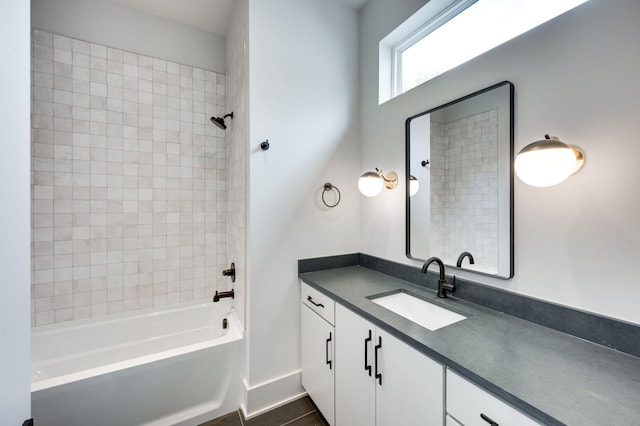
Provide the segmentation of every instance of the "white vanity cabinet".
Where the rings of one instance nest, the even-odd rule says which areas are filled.
[[[447,383],[446,387],[447,403],[447,426],[507,426],[511,425],[524,426],[540,425],[524,414],[450,370],[447,370]]]
[[[335,341],[334,314],[334,301],[306,284],[302,283],[301,292],[301,347],[302,385],[330,425],[334,425],[334,383],[335,370],[334,355]]]
[[[341,305],[336,303],[335,312],[336,340],[335,353],[336,358],[335,385],[335,418],[337,426],[379,426],[444,425],[443,387],[444,367],[369,322]]]

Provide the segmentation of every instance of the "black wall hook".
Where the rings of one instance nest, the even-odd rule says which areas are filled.
[[[268,150],[270,146],[268,139],[267,139],[260,144],[260,148],[264,151]]]

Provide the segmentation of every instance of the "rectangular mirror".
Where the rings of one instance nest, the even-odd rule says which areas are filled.
[[[406,119],[406,252],[409,259],[424,260],[436,255],[448,266],[505,279],[513,277],[513,188],[514,88],[512,83],[505,81]]]

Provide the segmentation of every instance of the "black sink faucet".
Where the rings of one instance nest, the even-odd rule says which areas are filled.
[[[442,298],[447,298],[447,292],[452,293],[456,290],[455,285],[447,283],[445,277],[445,268],[443,262],[437,257],[432,257],[427,259],[423,265],[421,271],[422,273],[426,274],[427,270],[431,263],[436,263],[439,267],[439,273],[438,286],[437,297]]]
[[[461,253],[457,260],[456,266],[459,268],[460,268],[465,257],[467,257],[469,258],[469,262],[470,264],[474,264],[474,259],[471,253],[467,251]]]

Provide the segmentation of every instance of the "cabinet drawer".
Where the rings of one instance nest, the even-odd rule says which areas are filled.
[[[317,313],[328,322],[334,326],[335,301],[303,282],[301,282],[301,302]]]
[[[487,392],[453,372],[447,369],[446,394],[446,413],[465,426],[488,426],[493,423],[503,426],[514,425],[522,426],[539,425],[534,420]]]

